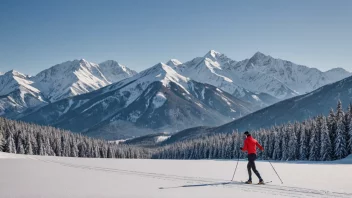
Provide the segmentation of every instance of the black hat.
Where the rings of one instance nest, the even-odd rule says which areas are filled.
[[[249,135],[251,134],[247,131],[245,131],[244,134],[248,136]]]

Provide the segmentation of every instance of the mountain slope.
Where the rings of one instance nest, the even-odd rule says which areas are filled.
[[[0,76],[0,115],[7,115],[9,116],[14,115],[18,112],[21,112],[28,108],[36,107],[37,106],[41,106],[47,103],[37,88],[33,87],[33,81],[30,80],[28,76],[13,70],[12,70]]]
[[[289,122],[302,121],[308,118],[322,114],[327,115],[331,108],[335,108],[338,101],[340,99],[345,106],[352,102],[352,76],[331,84],[326,85],[310,93],[282,101],[231,122],[218,127],[209,128],[195,128],[186,130],[172,136],[167,141],[172,142],[199,136],[199,135],[213,133],[229,133],[235,130],[241,131],[248,130],[252,130],[262,128],[267,128],[276,125]]]
[[[48,124],[72,130],[78,132],[84,132],[91,136],[109,138],[107,139],[123,138],[155,132],[173,132],[194,126],[206,125],[213,126],[225,123],[254,111],[256,109],[250,103],[242,101],[227,93],[213,86],[197,82],[184,77],[179,74],[170,67],[162,63],[159,63],[135,76],[90,93],[66,99],[50,104],[23,118],[23,120],[44,124]]]
[[[54,66],[41,72],[31,79],[37,84],[35,84],[42,92],[44,96],[52,102],[71,96],[79,95],[85,93],[93,91],[110,84],[132,76],[137,73],[114,61],[107,61],[100,64],[91,63],[83,59],[79,60],[69,61]]]
[[[203,57],[198,57],[181,65],[181,64],[172,67],[181,74],[194,80],[200,82],[210,84],[219,88],[227,92],[232,94],[236,97],[243,100],[248,100],[252,103],[257,105],[259,109],[279,101],[278,99],[266,93],[257,92],[255,93],[245,88],[245,84],[248,82],[243,81],[236,73],[232,72],[234,66],[237,62],[218,52],[211,50]]]
[[[309,92],[329,83],[335,82],[351,75],[352,74],[343,69],[337,68],[326,72],[322,72],[317,69],[295,64],[289,61],[276,59],[259,52],[255,53],[251,58],[238,62],[231,59],[221,53],[211,50],[203,57],[196,58],[181,65],[179,64],[173,67],[176,71],[185,76],[200,82],[211,84],[220,88],[240,98],[248,98],[253,95],[257,98],[261,100],[260,94],[265,93],[281,100],[289,98]],[[273,101],[262,102],[262,107],[272,104],[278,101],[277,99]]]
[[[85,61],[84,58],[80,60],[68,61],[54,66],[41,72],[35,76],[31,77],[20,73],[16,71],[10,71],[0,76],[0,115],[15,118],[25,111],[27,111],[42,107],[48,103],[54,102],[68,97],[90,92],[132,76],[136,74],[136,72],[114,61],[108,61],[104,62],[99,65]]]
[[[183,62],[178,61],[180,60],[175,59],[171,59],[165,64],[173,68],[178,66],[183,64],[181,63]]]
[[[238,62],[234,67],[234,71],[241,74],[241,79],[249,83],[247,89],[254,91],[263,91],[282,99],[289,98],[293,96],[307,93],[327,84],[338,81],[351,75],[352,74],[342,69],[335,69],[327,72],[323,72],[317,69],[295,64],[289,61],[274,58],[263,54],[258,51],[252,58]]]

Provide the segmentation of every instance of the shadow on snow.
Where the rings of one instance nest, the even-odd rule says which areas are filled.
[[[182,188],[199,187],[216,186],[222,185],[237,184],[245,184],[242,182],[237,182],[233,181],[231,182],[223,182],[209,183],[199,184],[185,185],[173,187],[161,187],[158,189],[169,189]]]

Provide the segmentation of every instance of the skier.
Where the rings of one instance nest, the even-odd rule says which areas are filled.
[[[257,156],[256,153],[256,147],[257,145],[262,152],[265,149],[257,142],[256,138],[255,140],[247,130],[244,134],[246,137],[245,141],[244,139],[244,144],[243,148],[240,148],[240,149],[245,152],[246,150],[248,154],[248,162],[247,167],[249,178],[250,179],[246,182],[244,183],[248,184],[252,184],[252,175],[251,168],[253,171],[259,179],[259,183],[257,184],[264,184],[264,182],[256,168],[255,161]]]

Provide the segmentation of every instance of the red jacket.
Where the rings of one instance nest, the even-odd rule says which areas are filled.
[[[252,154],[252,153],[256,154],[256,146],[258,146],[260,150],[262,150],[263,152],[264,149],[253,137],[249,135],[249,137],[248,135],[244,142],[244,147],[243,145],[242,151],[246,151],[249,153],[247,154]]]

